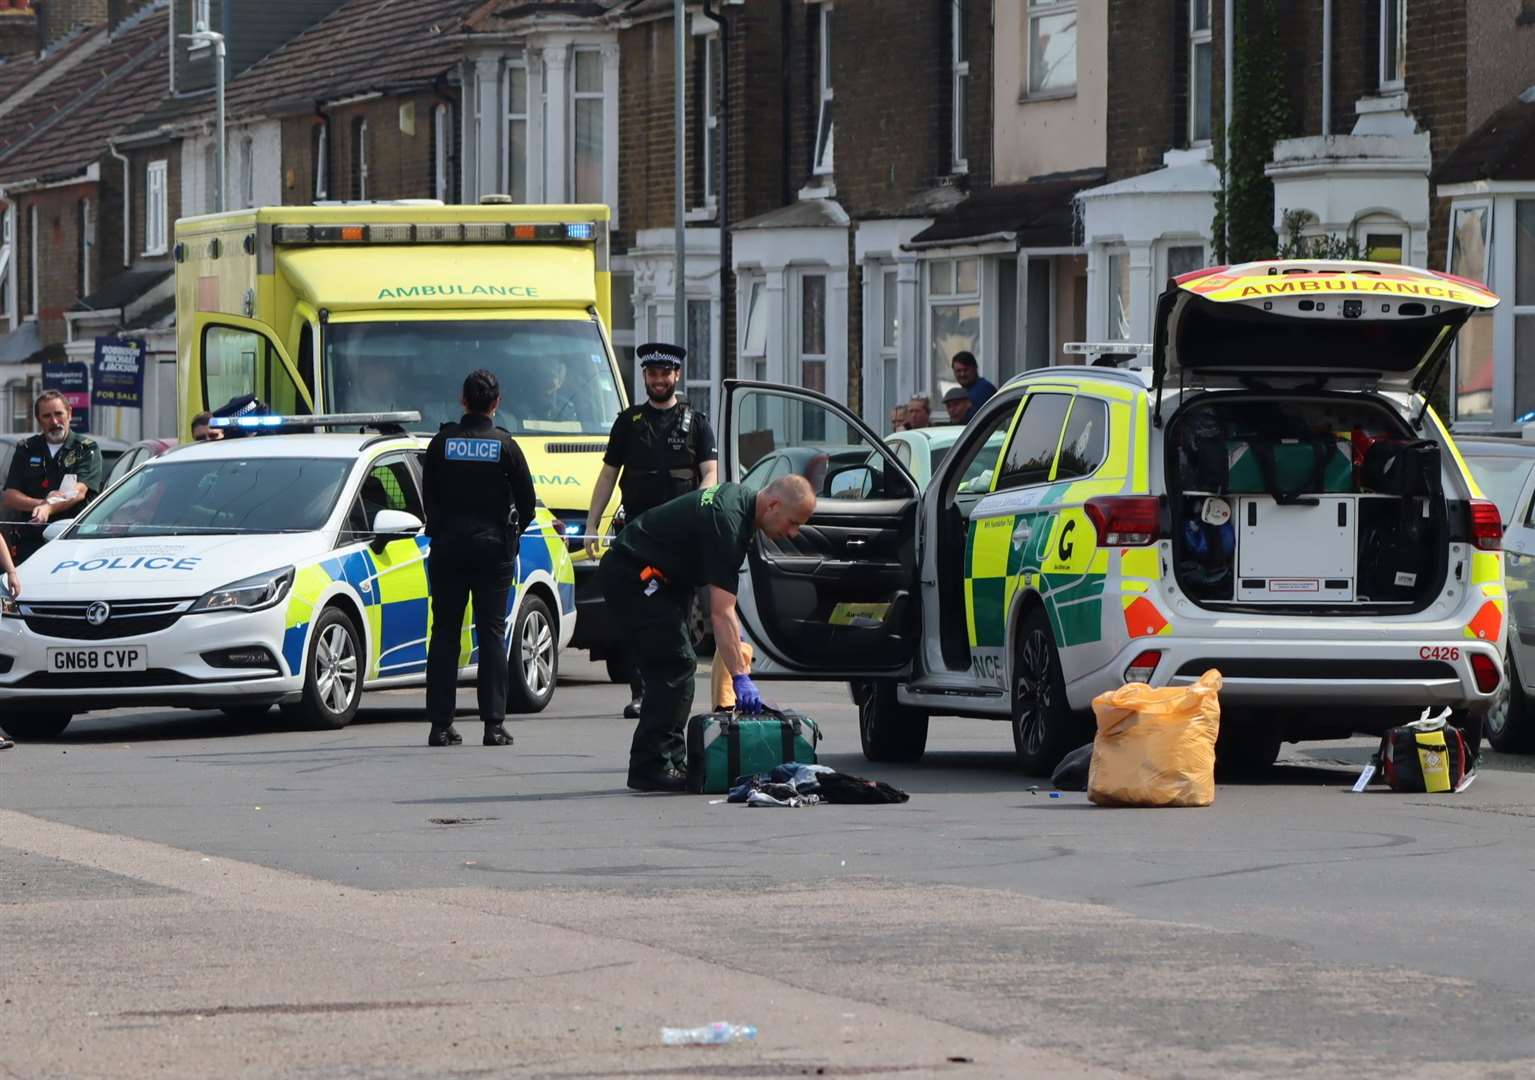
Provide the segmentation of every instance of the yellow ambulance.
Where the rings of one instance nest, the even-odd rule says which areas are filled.
[[[601,205],[459,205],[413,202],[266,207],[181,219],[175,229],[179,434],[187,440],[192,416],[252,393],[281,415],[418,410],[424,434],[461,415],[459,393],[464,375],[479,367],[496,372],[504,392],[497,422],[515,435],[530,465],[540,499],[557,517],[576,568],[579,618],[576,645],[603,656],[601,600],[581,544],[587,512],[610,425],[628,401],[610,342],[609,208]],[[602,521],[607,533],[616,501]]]

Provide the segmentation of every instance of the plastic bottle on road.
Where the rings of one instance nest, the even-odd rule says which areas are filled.
[[[724,1022],[716,1022],[705,1026],[691,1029],[673,1028],[663,1027],[662,1032],[662,1043],[668,1046],[695,1045],[720,1045],[735,1042],[755,1039],[758,1030],[752,1025],[737,1025]]]

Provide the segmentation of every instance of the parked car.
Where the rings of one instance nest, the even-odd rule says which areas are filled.
[[[342,728],[354,717],[363,691],[424,684],[430,603],[419,479],[426,442],[411,435],[274,434],[188,445],[135,469],[73,520],[49,525],[50,543],[24,567],[24,595],[0,595],[0,697],[7,732],[31,738],[56,736],[79,713],[131,704],[221,709],[234,717],[263,714],[275,703],[315,728]],[[509,709],[529,713],[545,707],[555,691],[559,650],[570,641],[576,616],[570,554],[547,509],[541,508],[521,539],[517,581],[508,601]],[[466,614],[460,677],[471,678],[478,660]]]
[[[150,438],[141,440],[133,444],[117,458],[107,471],[103,490],[129,472],[138,465],[161,455],[178,445],[178,440],[173,438]]]
[[[897,458],[909,470],[921,489],[925,489],[935,471],[966,429],[965,425],[945,425],[896,432],[887,437],[886,442]],[[961,484],[972,484],[980,480],[985,469],[985,455],[978,455],[972,473],[961,479]],[[1006,435],[1006,431],[996,431],[992,437],[994,449],[1000,450]]]
[[[1457,328],[1498,299],[1479,285],[1435,271],[1363,262],[1269,261],[1184,275],[1159,298],[1150,370],[1058,366],[1013,378],[967,425],[924,489],[894,453],[841,403],[799,387],[728,381],[722,429],[722,476],[739,477],[736,417],[799,416],[802,428],[847,432],[847,443],[876,454],[877,474],[865,500],[825,497],[793,546],[757,541],[749,553],[738,604],[764,676],[850,680],[859,709],[861,746],[870,760],[917,760],[923,753],[932,714],[1010,719],[1016,755],[1027,772],[1042,775],[1093,734],[1087,711],[1094,696],[1129,682],[1187,686],[1212,667],[1223,673],[1222,761],[1259,767],[1273,761],[1282,741],[1377,733],[1430,707],[1448,706],[1473,744],[1502,683],[1505,616],[1501,514],[1479,491],[1420,392],[1443,372]]]
[[[1486,717],[1486,736],[1497,750],[1513,753],[1535,753],[1535,716],[1531,712],[1535,670],[1535,517],[1535,444],[1520,439],[1485,436],[1462,436],[1456,439],[1468,466],[1486,496],[1498,505],[1503,521],[1505,559],[1509,600],[1509,626],[1504,689]]]

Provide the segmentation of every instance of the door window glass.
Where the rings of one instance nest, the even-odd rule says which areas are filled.
[[[1017,410],[1003,409],[967,432],[963,441],[956,450],[950,451],[945,448],[932,448],[931,470],[935,475],[947,453],[958,453],[957,463],[948,475],[946,491],[951,501],[954,496],[988,491],[1002,451],[1008,427]]]
[[[1104,402],[1088,397],[1078,396],[1074,400],[1063,437],[1055,476],[1056,480],[1086,477],[1095,472],[1102,463],[1106,454],[1107,408]]]
[[[862,430],[835,408],[815,401],[766,390],[744,389],[736,391],[732,406],[733,469],[737,477],[746,474],[765,483],[782,475],[796,474],[807,478],[820,499],[907,498],[915,493],[905,476],[891,464],[888,449],[865,436]],[[770,458],[777,458],[766,472],[758,471],[759,464]]]
[[[1036,393],[1028,398],[1003,464],[997,490],[1007,489],[1045,482],[1049,479],[1063,427],[1072,399],[1070,394]]]
[[[1493,368],[1493,317],[1491,312],[1480,312],[1467,319],[1456,342],[1454,412],[1457,419],[1490,419],[1492,414]],[[1489,265],[1489,233],[1490,209],[1485,205],[1458,206],[1454,209],[1450,240],[1450,272],[1481,282],[1486,282]]]
[[[217,409],[236,397],[253,393],[275,413],[286,415],[306,414],[310,411],[270,340],[255,331],[232,326],[212,325],[206,328],[203,337],[203,357],[204,399],[210,409]]]

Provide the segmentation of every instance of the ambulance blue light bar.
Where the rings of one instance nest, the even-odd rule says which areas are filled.
[[[311,432],[317,429],[355,428],[376,430],[385,433],[406,433],[407,425],[420,423],[421,415],[418,411],[396,411],[335,414],[296,415],[269,414],[211,418],[209,427],[223,429],[234,429],[255,434],[284,432],[288,433]]]
[[[558,223],[507,223],[503,222],[366,224],[281,224],[273,226],[273,243],[281,245],[322,244],[377,244],[554,243],[591,243],[597,239],[597,225],[590,221]]]

